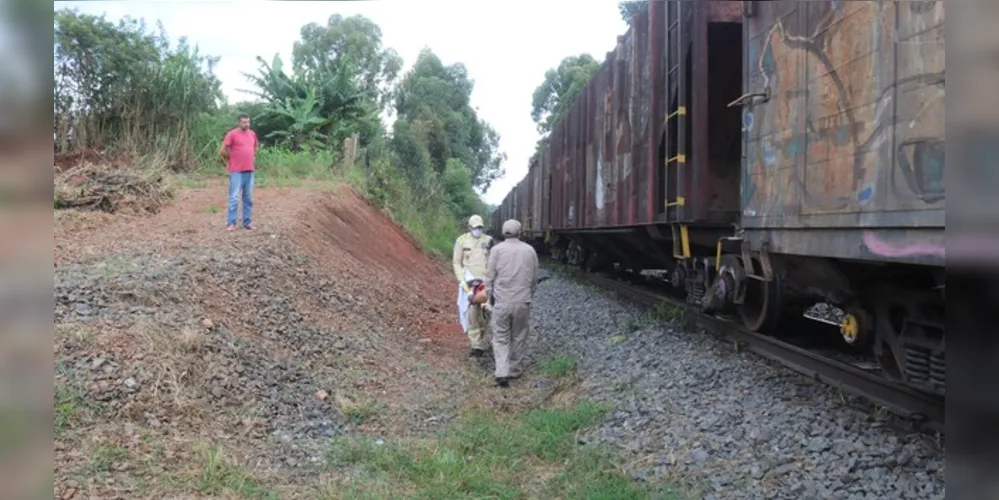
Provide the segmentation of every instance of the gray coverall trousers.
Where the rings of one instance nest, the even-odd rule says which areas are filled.
[[[497,303],[493,309],[491,321],[493,354],[495,361],[495,378],[520,377],[523,369],[522,364],[530,328],[530,303]]]

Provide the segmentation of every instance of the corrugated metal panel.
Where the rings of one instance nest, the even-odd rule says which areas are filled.
[[[612,93],[612,161],[615,174],[615,202],[613,224],[618,225],[626,223],[626,213],[628,202],[626,187],[631,169],[630,121],[625,94],[626,83],[627,60],[629,56],[626,52],[630,45],[625,43],[626,37],[620,35],[615,52],[613,62],[613,74],[611,83]]]
[[[517,220],[522,223],[528,222],[528,195],[527,191],[528,183],[528,179],[525,175],[525,177],[518,186],[518,207]]]
[[[650,114],[650,90],[652,86],[650,79],[649,40],[649,16],[647,12],[642,12],[632,18],[630,48],[631,58],[628,75],[628,82],[630,99],[629,108],[631,127],[631,147],[632,167],[630,189],[630,206],[628,224],[636,224],[649,221],[647,216],[650,200],[647,195],[649,186],[653,181],[649,176],[648,166],[651,161],[648,150]]]
[[[568,129],[568,120],[562,119],[557,126],[557,135],[552,142],[554,157],[558,171],[558,191],[559,204],[558,211],[559,227],[564,228],[568,227],[570,207],[570,193],[568,188],[569,170],[567,151]]]
[[[544,228],[542,223],[541,196],[542,185],[541,181],[542,177],[542,167],[539,160],[535,165],[531,175],[531,211],[532,227],[535,232],[535,236],[543,232]]]
[[[576,177],[576,148],[578,136],[577,131],[577,123],[576,109],[577,101],[570,105],[563,121],[565,125],[564,139],[563,162],[565,166],[566,198],[565,196],[566,217],[565,226],[571,228],[576,226],[577,204],[575,185]]]
[[[530,219],[530,214],[529,210],[530,206],[530,194],[529,190],[530,186],[530,177],[525,175],[518,187],[518,209],[517,220],[521,222],[523,226],[527,224],[529,229]]]
[[[572,112],[573,133],[572,146],[573,197],[575,210],[574,227],[583,227],[585,218],[584,200],[585,178],[585,146],[586,140],[585,133],[586,129],[585,100],[581,95],[573,105]]]
[[[743,176],[741,210],[748,227],[944,227],[944,2],[800,2],[788,0],[758,3],[759,14],[748,21],[749,92],[758,92],[769,86],[772,100],[748,108],[745,115],[747,164]]]
[[[664,132],[664,122],[659,118],[667,115],[663,97],[666,85],[664,51],[666,42],[665,9],[665,2],[649,2],[648,9],[649,34],[648,38],[649,80],[649,131],[646,147],[648,158],[648,169],[646,190],[643,194],[647,199],[644,222],[654,222],[660,210],[664,210],[664,199],[659,186],[664,180],[661,175],[664,169],[659,150],[660,140]]]
[[[612,128],[611,113],[611,96],[608,84],[610,74],[607,69],[611,67],[610,54],[598,73],[594,76],[589,85],[594,103],[594,127],[592,138],[594,142],[595,158],[594,176],[591,181],[594,187],[593,208],[595,216],[591,221],[592,225],[597,227],[612,225],[613,203],[615,198],[612,157],[611,150],[610,132]]]
[[[551,171],[549,168],[548,155],[548,149],[546,149],[540,154],[541,172],[541,225],[542,229],[546,230],[551,227],[551,192],[549,178]]]

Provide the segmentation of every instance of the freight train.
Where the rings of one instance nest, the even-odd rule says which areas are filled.
[[[551,133],[548,144],[490,218],[494,229],[510,218],[522,221],[525,237],[555,259],[590,269],[667,270],[669,283],[705,312],[732,311],[752,331],[777,334],[782,322],[821,301],[843,310],[840,328],[843,341],[873,356],[886,375],[923,391],[944,396],[944,238],[945,234],[944,145],[945,56],[944,1],[652,1],[632,19],[628,30]]]

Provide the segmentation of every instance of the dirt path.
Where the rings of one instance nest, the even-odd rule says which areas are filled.
[[[263,483],[283,497],[312,496],[324,478],[316,471],[333,437],[349,434],[420,436],[440,430],[489,380],[488,373],[469,366],[464,354],[466,344],[454,317],[453,281],[443,267],[421,254],[406,233],[350,190],[270,188],[255,191],[255,231],[225,232],[224,189],[182,189],[175,202],[149,217],[59,211],[55,231],[56,400],[55,489],[56,497],[142,498],[221,494],[223,490],[253,497],[247,485]]]

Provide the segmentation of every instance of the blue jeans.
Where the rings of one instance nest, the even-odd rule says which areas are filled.
[[[254,181],[254,172],[234,172],[229,174],[228,209],[227,217],[228,225],[235,226],[237,221],[237,210],[240,199],[240,193],[242,193],[242,198],[243,208],[242,212],[243,218],[243,226],[248,226],[251,222],[252,206],[252,197]]]

